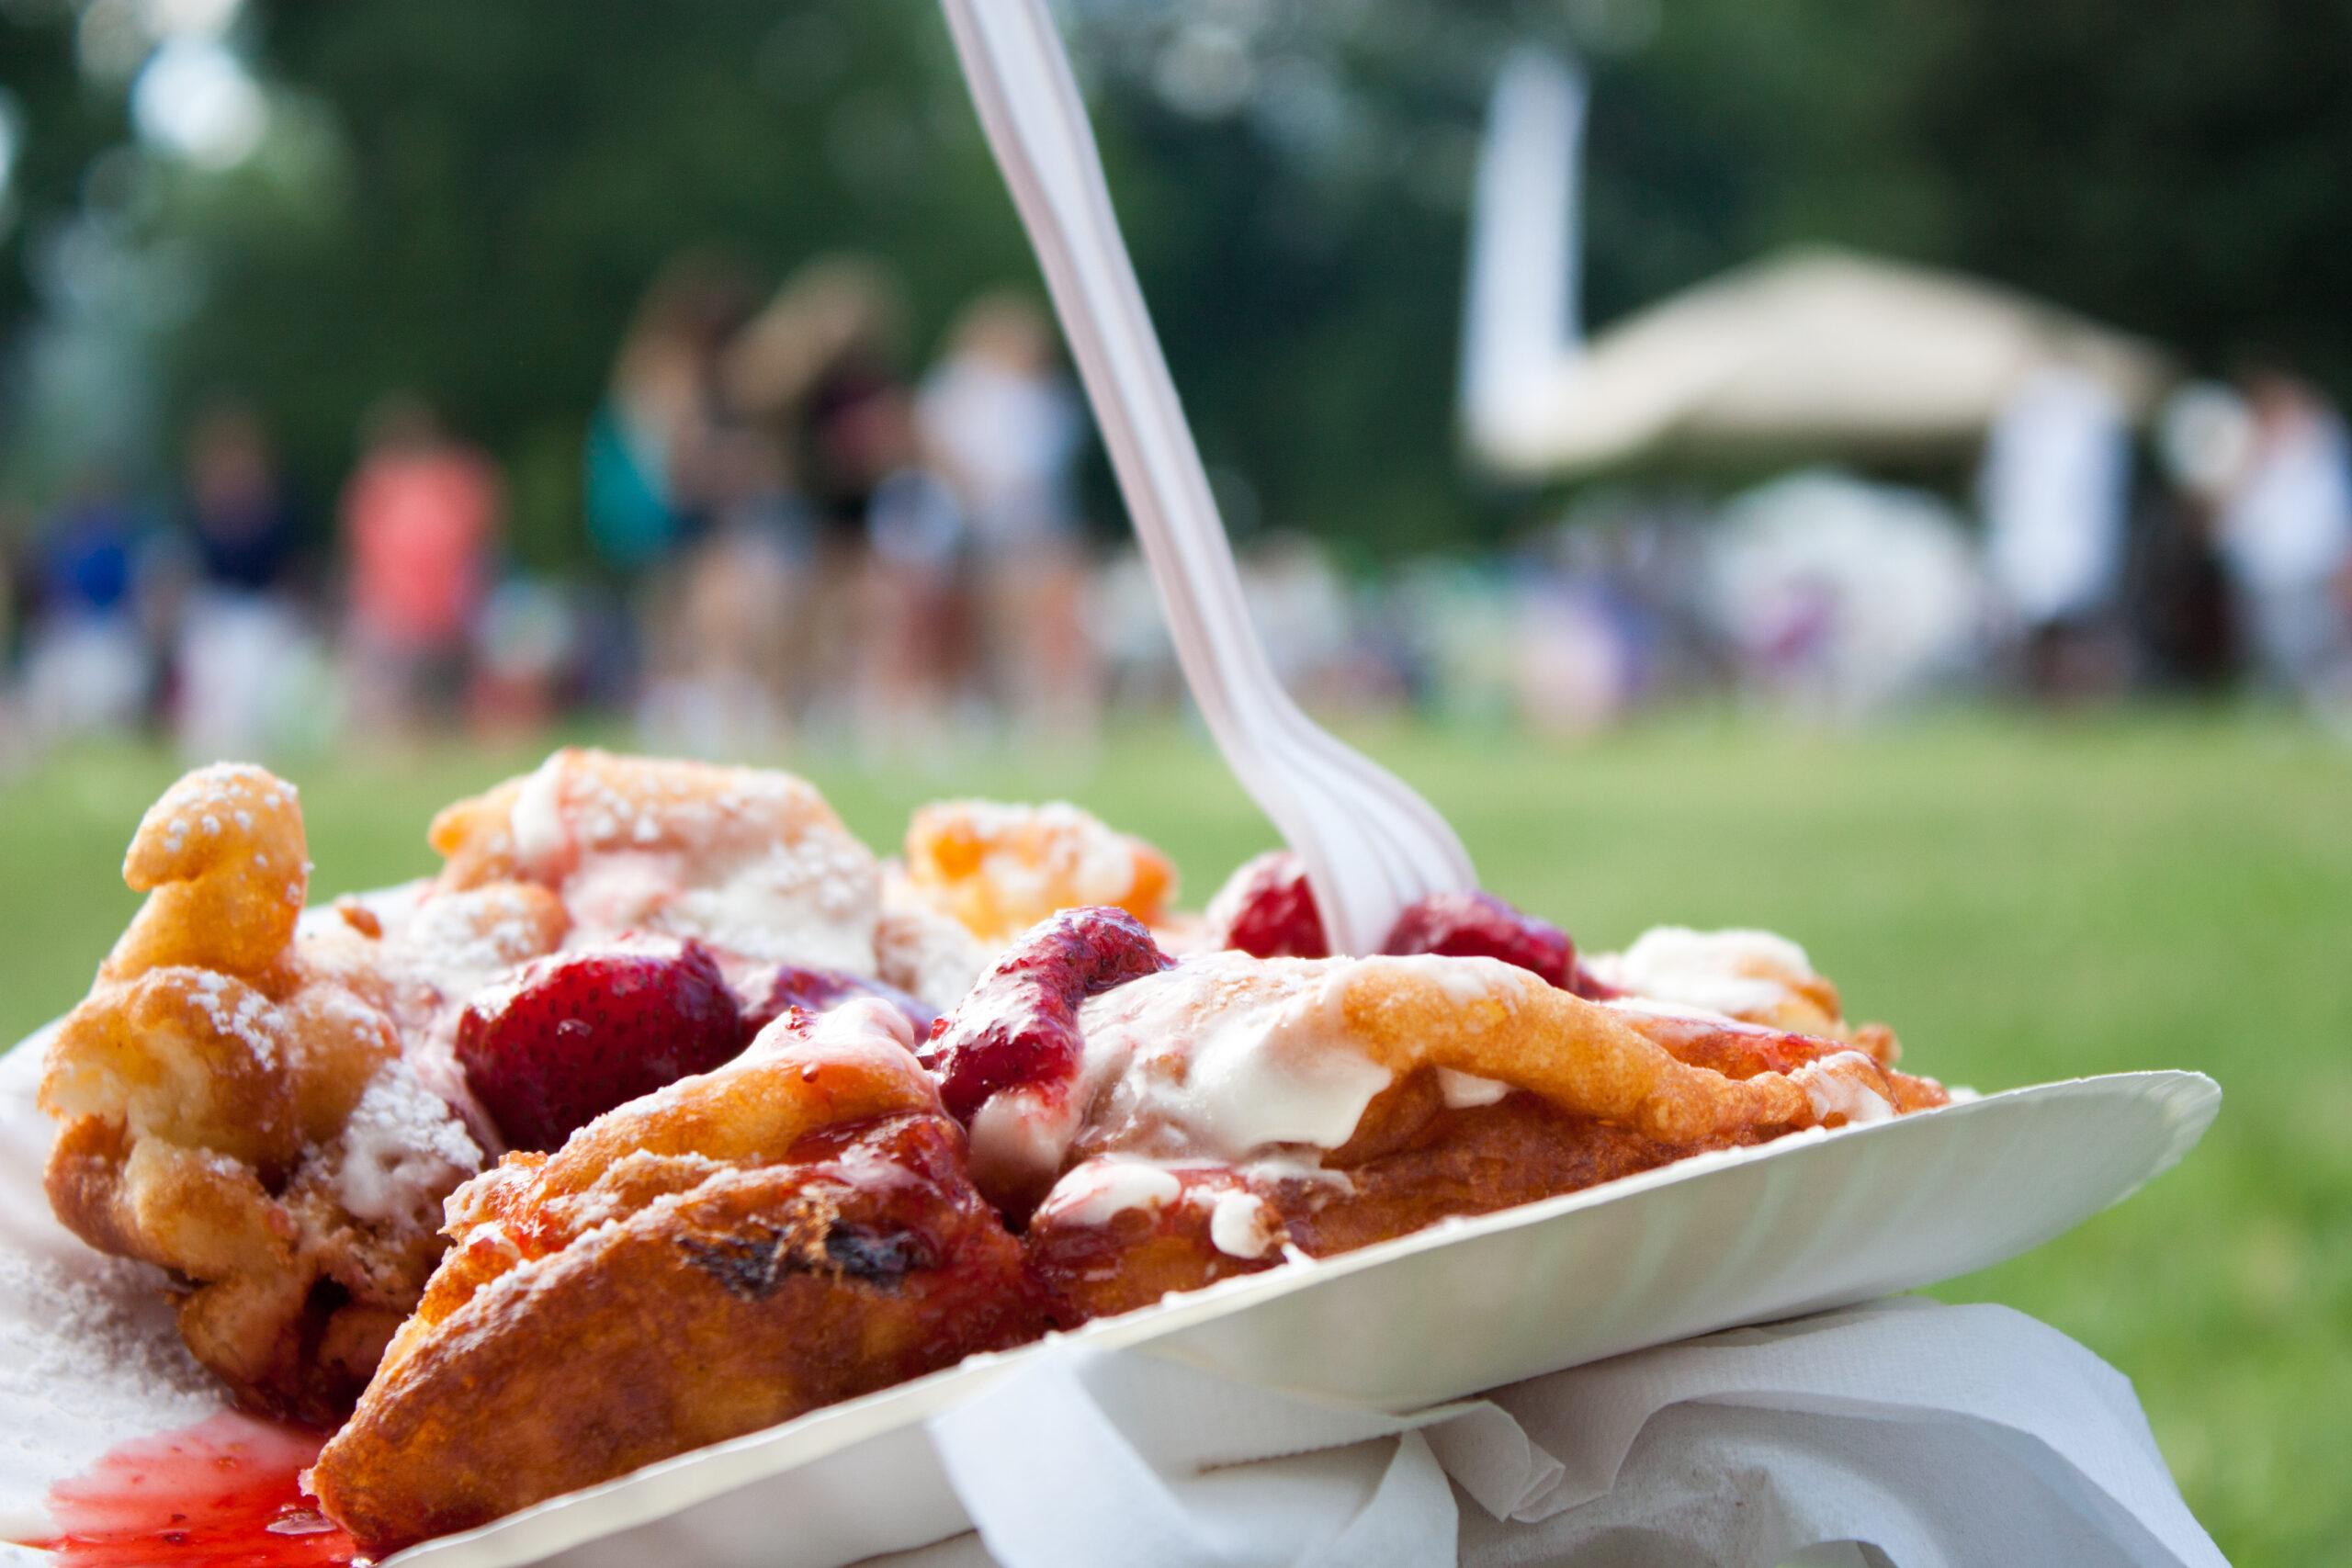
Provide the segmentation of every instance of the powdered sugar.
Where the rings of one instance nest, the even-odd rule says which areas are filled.
[[[951,1010],[972,987],[989,964],[988,953],[958,921],[921,905],[885,903],[875,930],[875,962],[879,978],[941,1011]]]
[[[270,1030],[274,1012],[266,997],[216,972],[204,971],[198,974],[188,987],[190,998],[204,1013],[216,1036],[235,1040],[245,1046],[263,1068],[275,1068],[278,1059],[277,1044]],[[232,1004],[230,999],[230,987],[235,984],[240,994]]]
[[[1129,840],[1084,810],[1064,800],[1021,807],[975,799],[947,803],[950,808],[964,815],[981,841],[1001,840],[1045,852],[1035,863],[1017,848],[992,848],[983,855],[979,872],[1012,907],[1060,902],[1065,894],[1081,905],[1119,903],[1129,894],[1135,881],[1135,852]]]
[[[164,1300],[164,1275],[152,1267],[91,1253],[74,1258],[70,1266],[0,1248],[0,1409],[39,1410],[41,1419],[0,1423],[0,1446],[25,1457],[0,1468],[13,1474],[57,1470],[61,1458],[93,1457],[123,1433],[162,1429],[190,1423],[218,1412],[224,1404],[216,1382],[184,1348]],[[33,1499],[11,1496],[4,1502],[20,1509]]]
[[[778,841],[761,853],[689,868],[689,880],[643,923],[671,934],[696,937],[745,957],[874,975],[880,873],[872,854],[844,834],[810,832],[796,841]]]
[[[395,1057],[372,1077],[345,1123],[335,1177],[337,1195],[345,1210],[363,1222],[429,1226],[437,1223],[440,1200],[458,1180],[481,1168],[484,1155],[447,1103],[425,1089],[407,1061]]]
[[[508,809],[508,829],[518,864],[528,876],[560,894],[574,921],[574,946],[636,930],[698,939],[741,957],[874,976],[881,871],[872,852],[846,832],[810,785],[787,774],[735,769],[688,773],[592,753],[566,750],[555,752],[524,783]]]
[[[511,886],[492,886],[474,891],[428,897],[419,903],[399,934],[405,948],[414,953],[450,995],[464,995],[501,971],[545,951],[543,933],[533,905],[523,891]]]

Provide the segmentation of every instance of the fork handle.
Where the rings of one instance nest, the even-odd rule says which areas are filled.
[[[1179,661],[1212,736],[1250,795],[1309,861],[1310,878],[1329,889],[1329,869],[1313,863],[1313,833],[1300,830],[1300,804],[1255,738],[1297,712],[1276,679],[1249,616],[1231,548],[1118,228],[1091,131],[1059,39],[1043,0],[942,0],[981,123],[1036,252],[1167,615]]]
[[[1251,624],[1227,539],[1117,226],[1091,129],[1044,0],[942,0],[980,119],[1039,258],[1160,597],[1185,679],[1224,760],[1301,858],[1335,952],[1374,952],[1405,905],[1424,892],[1476,886],[1475,871],[1452,829],[1408,786],[1309,723],[1280,685]]]

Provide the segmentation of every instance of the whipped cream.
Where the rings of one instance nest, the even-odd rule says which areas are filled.
[[[1105,1225],[1119,1214],[1132,1211],[1156,1212],[1176,1203],[1182,1196],[1182,1183],[1170,1168],[1157,1161],[1115,1156],[1091,1160],[1073,1169],[1058,1182],[1037,1213],[1078,1226]]]
[[[589,944],[631,930],[701,940],[741,958],[833,969],[874,978],[881,887],[879,863],[833,819],[806,785],[780,775],[742,774],[741,785],[711,798],[635,802],[604,784],[571,752],[559,750],[526,779],[509,807],[508,831],[517,863],[529,876],[560,892],[575,923],[568,946]]]
[[[1513,1085],[1441,1066],[1434,1071],[1443,1104],[1448,1108],[1457,1110],[1481,1107],[1496,1103],[1513,1091]]]
[[[1213,1246],[1227,1255],[1250,1261],[1261,1258],[1272,1250],[1283,1233],[1282,1223],[1272,1208],[1255,1194],[1237,1189],[1217,1193],[1211,1213],[1209,1230]]]
[[[1833,1114],[1842,1115],[1848,1124],[1864,1124],[1894,1119],[1897,1109],[1868,1081],[1878,1077],[1877,1063],[1864,1053],[1845,1050],[1797,1067],[1789,1077],[1805,1089],[1817,1120],[1826,1120]]]
[[[1275,1207],[1245,1186],[1227,1184],[1247,1179],[1278,1180],[1299,1174],[1275,1166],[1256,1166],[1239,1170],[1187,1161],[1168,1161],[1114,1154],[1086,1161],[1066,1173],[1039,1208],[1035,1218],[1066,1226],[1100,1227],[1130,1212],[1156,1213],[1182,1202],[1207,1214],[1209,1239],[1219,1251],[1237,1258],[1254,1261],[1272,1250],[1286,1233]],[[1184,1178],[1195,1179],[1189,1189]]]
[[[1147,1156],[1237,1164],[1284,1148],[1330,1149],[1347,1142],[1370,1102],[1394,1077],[1349,1041],[1330,978],[1354,960],[1261,960],[1230,952],[1189,958],[1170,971],[1132,980],[1083,1003],[1078,1015],[1083,1051],[1075,1081],[1067,1086],[1013,1089],[992,1096],[972,1121],[971,1142],[976,1166],[1047,1178],[1063,1164],[1082,1126],[1114,1129],[1123,1146]]]
[[[1798,985],[1818,980],[1804,951],[1797,944],[1769,931],[1736,929],[1703,932],[1681,927],[1658,927],[1645,933],[1621,954],[1600,954],[1589,961],[1589,968],[1602,982],[1651,1001],[1679,1005],[1729,1017],[1768,1015],[1786,1003]]]
[[[1083,1005],[1079,1017],[1086,1048],[1082,1079],[1102,1096],[1097,1122],[1156,1125],[1181,1138],[1185,1152],[1237,1163],[1280,1145],[1336,1148],[1350,1139],[1370,1101],[1394,1080],[1389,1069],[1371,1060],[1348,1038],[1330,978],[1351,960],[1259,960],[1232,953],[1190,959],[1170,971],[1129,982]]]
[[[516,862],[526,872],[544,881],[559,876],[571,851],[571,840],[562,811],[562,777],[568,764],[567,753],[560,750],[550,754],[527,778],[509,808],[509,829]]]

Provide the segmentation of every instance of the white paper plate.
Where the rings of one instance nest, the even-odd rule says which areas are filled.
[[[1234,1280],[1069,1336],[1080,1344],[1132,1348],[1305,1394],[1404,1410],[1694,1334],[1849,1303],[1938,1281],[2026,1251],[2126,1196],[2191,1148],[2219,1109],[2219,1088],[2199,1074],[2151,1071],[2024,1089],[1870,1126],[1794,1135],[1755,1148],[1694,1158],[1600,1188],[1440,1227],[1337,1258]],[[993,1356],[646,1470],[390,1559],[403,1568],[498,1568],[557,1558],[574,1568],[655,1562],[822,1568],[956,1534],[967,1524],[924,1435],[922,1421],[1008,1375],[1046,1347]],[[89,1403],[104,1418],[59,1421],[59,1393],[0,1364],[0,1430],[48,1434],[0,1453],[0,1517],[20,1509],[113,1442],[188,1420],[184,1394],[134,1426],[122,1387]],[[118,1292],[48,1217],[37,1175],[46,1134],[29,1103],[30,1043],[0,1065],[0,1232]],[[40,1303],[9,1300],[0,1280],[0,1325]]]

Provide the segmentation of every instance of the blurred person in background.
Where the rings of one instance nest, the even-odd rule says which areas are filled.
[[[184,750],[203,756],[250,755],[264,750],[285,685],[281,678],[308,650],[291,581],[301,531],[300,512],[264,426],[252,409],[225,402],[200,413],[189,431],[182,504],[187,543],[192,554],[193,581],[180,612],[174,705],[176,734]]]
[[[2342,416],[2309,384],[2279,369],[2264,367],[2246,376],[2243,388],[2250,420],[2246,457],[2217,515],[2216,544],[2233,581],[2257,672],[2267,685],[2305,697],[2342,696],[2352,679],[2352,633],[2347,633],[2347,576],[2352,576],[2352,449]]]
[[[35,742],[91,731],[129,728],[144,717],[154,683],[154,660],[142,595],[141,560],[148,532],[145,520],[110,464],[93,462],[80,472],[61,502],[37,529],[32,554],[32,613],[28,627],[23,682],[26,723]]]
[[[16,635],[19,622],[19,596],[22,576],[17,557],[18,542],[31,531],[28,518],[14,505],[0,501],[0,772],[5,772],[24,755],[25,742],[14,679],[16,669]]]
[[[973,695],[977,658],[967,518],[958,495],[923,460],[911,400],[901,388],[871,400],[860,416],[881,472],[866,502],[867,563],[862,590],[866,642],[861,665],[859,738],[868,749],[884,757],[924,758],[937,755],[940,738],[967,718],[963,701]]]
[[[470,637],[488,582],[491,554],[501,525],[502,495],[498,474],[486,456],[447,436],[429,405],[410,395],[395,394],[368,418],[365,454],[343,493],[340,522],[343,547],[350,569],[349,675],[355,712],[366,729],[397,735],[414,731],[426,716],[447,716],[466,684]]]
[[[1979,657],[1985,603],[1980,561],[1960,517],[1941,498],[1923,491],[1866,481],[1835,469],[1807,469],[1760,485],[1727,502],[1711,540],[1709,596],[1719,632],[1738,659],[1743,684],[1788,710],[1814,719],[1852,720],[1895,709],[1972,671]]]
[[[984,294],[967,306],[948,333],[944,353],[925,381],[918,402],[922,438],[962,503],[976,558],[978,614],[991,690],[1018,727],[1035,736],[1083,741],[1096,728],[1102,698],[1102,660],[1089,631],[1087,563],[1081,537],[1074,472],[1087,424],[1077,391],[1060,367],[1053,326],[1042,309],[1023,294],[1002,289]]]
[[[466,712],[469,732],[492,745],[517,747],[531,743],[556,719],[578,649],[578,626],[573,598],[555,582],[518,573],[505,578],[491,590],[477,621],[472,667],[466,689]]]
[[[1519,714],[1545,734],[1590,733],[1623,717],[1652,692],[1669,665],[1670,608],[1661,594],[1659,563],[1672,557],[1681,520],[1670,504],[1605,494],[1589,499],[1509,564],[1513,670]]]
[[[601,563],[620,575],[633,574],[662,563],[696,529],[707,502],[708,460],[715,433],[723,422],[718,355],[749,313],[747,290],[733,267],[696,254],[673,261],[652,282],[616,354],[605,398],[592,418],[586,448],[585,490],[590,538]]]
[[[903,363],[906,311],[901,287],[888,267],[858,255],[814,258],[788,278],[727,350],[723,378],[735,413],[771,433],[807,499],[811,522],[806,590],[796,596],[788,657],[797,708],[817,728],[897,728],[908,711],[925,705],[932,659],[924,649],[935,629],[919,622],[937,586],[922,574],[877,580],[871,569],[875,510],[887,480],[919,465]],[[936,513],[915,504],[921,492],[901,482],[883,530],[897,547],[921,552],[936,528]]]
[[[2131,468],[2130,432],[2122,406],[2094,377],[2053,364],[2027,375],[1988,433],[1978,491],[1986,527],[1986,570],[2006,639],[2018,655],[2024,683],[2034,694],[2059,699],[2117,691],[2128,671],[2112,615],[2124,557]]]
[[[1326,548],[1308,535],[1280,529],[1248,541],[1237,553],[1243,596],[1271,666],[1286,690],[1306,701],[1332,706],[1352,700],[1353,626],[1347,585]]]
[[[814,529],[808,507],[787,480],[788,468],[778,443],[762,427],[740,424],[716,434],[710,448],[710,521],[704,536],[692,546],[679,574],[674,627],[642,706],[642,725],[650,739],[696,754],[718,756],[746,747],[774,749],[789,731],[794,627],[808,615]]]
[[[679,634],[680,561],[707,520],[710,506],[715,447],[727,421],[721,355],[750,313],[751,291],[732,263],[691,252],[668,263],[650,285],[616,353],[604,399],[590,422],[584,450],[584,500],[591,547],[608,586],[624,603],[595,620],[603,639],[630,646],[604,648],[592,661],[632,671],[641,661],[658,671],[680,657],[671,643]],[[640,621],[650,650],[634,646]]]
[[[2161,483],[2147,486],[2134,534],[2126,603],[2143,672],[2156,686],[2186,690],[2218,689],[2231,679],[2238,639],[2229,581],[2215,546],[2219,515],[2252,447],[2252,418],[2243,400],[2226,385],[2196,381],[2174,390],[2158,412],[2152,446]]]

